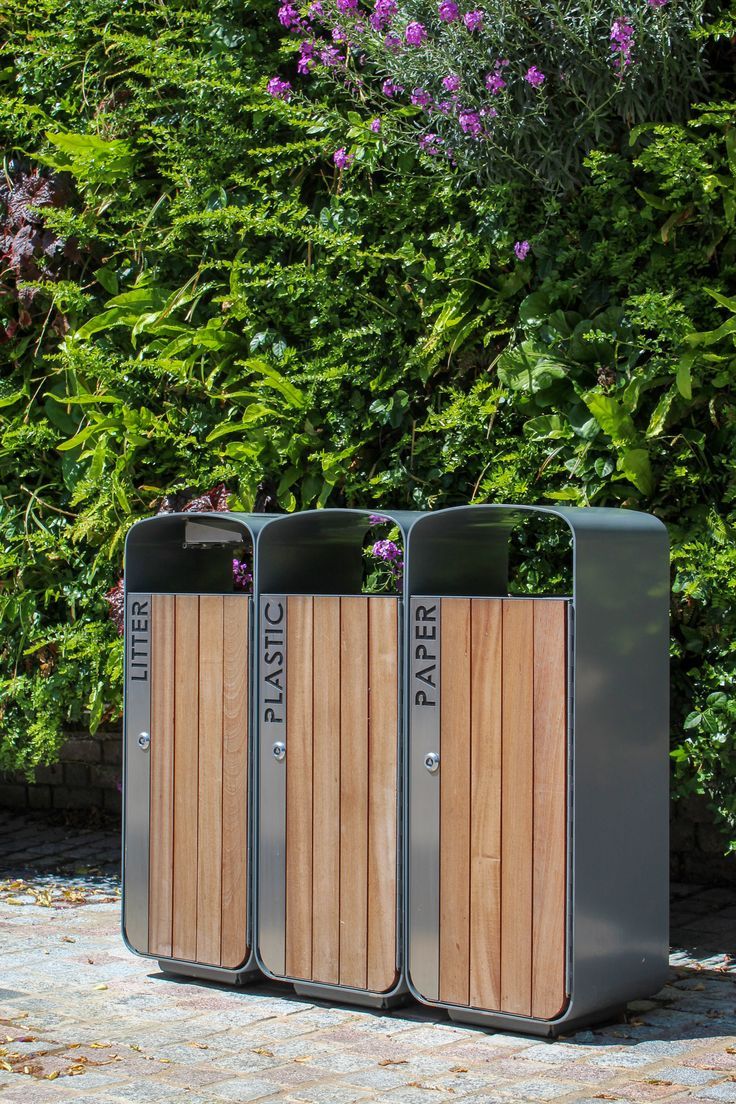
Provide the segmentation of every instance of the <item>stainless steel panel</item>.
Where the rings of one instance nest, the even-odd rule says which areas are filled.
[[[286,679],[287,604],[285,595],[264,594],[260,599],[259,634],[259,690],[256,706],[257,711],[258,769],[259,776],[258,811],[259,838],[258,843],[258,954],[266,971],[278,977],[284,976],[285,966],[286,846],[286,758],[287,754]]]
[[[150,785],[150,751],[142,734],[149,735],[155,741],[156,733],[150,733],[151,705],[150,689],[151,661],[152,595],[143,593],[129,593],[126,597],[125,639],[124,817],[123,863],[123,931],[132,949],[144,954],[148,952],[149,833]]]
[[[410,984],[419,996],[433,1002],[439,998],[439,887],[440,825],[440,783],[441,763],[436,770],[427,757],[440,752],[440,598],[411,597],[409,605],[408,647],[409,651],[408,818],[408,972]]]

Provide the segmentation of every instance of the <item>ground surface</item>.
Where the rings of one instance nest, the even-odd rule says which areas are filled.
[[[164,979],[154,963],[128,954],[119,936],[118,842],[113,833],[92,827],[70,829],[0,812],[0,1101],[4,1104],[49,1104],[53,1102],[234,1104],[253,1101],[284,1101],[327,1104],[379,1101],[389,1104],[568,1102],[736,1101],[736,958],[736,892],[687,886],[674,887],[672,980],[653,1000],[631,1005],[625,1021],[551,1043],[457,1027],[430,1011],[413,1006],[385,1015],[297,1000],[287,987],[264,986],[243,990]]]

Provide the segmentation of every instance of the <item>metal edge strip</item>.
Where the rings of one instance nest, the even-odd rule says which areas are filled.
[[[254,734],[257,742],[258,772],[258,873],[256,958],[263,972],[272,977],[283,979],[285,968],[286,885],[286,758],[276,759],[274,752],[275,744],[287,744],[286,690],[287,599],[285,595],[264,594],[260,598],[258,622],[258,695],[255,703],[256,719]]]
[[[440,794],[439,771],[430,772],[425,764],[426,755],[440,752],[440,672],[441,602],[439,597],[411,597],[409,605],[409,727],[407,735],[408,753],[408,956],[407,977],[410,990],[422,1001],[437,1002],[439,994],[439,914]],[[422,634],[434,629],[434,637]]]
[[[124,939],[131,950],[142,955],[148,954],[149,838],[150,788],[150,751],[139,746],[138,739],[141,734],[150,734],[151,714],[151,682],[152,594],[128,593],[125,602],[124,677],[125,691],[124,705],[123,824],[122,930]]]

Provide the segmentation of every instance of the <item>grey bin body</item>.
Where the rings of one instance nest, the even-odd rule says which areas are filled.
[[[125,665],[122,931],[125,942],[133,952],[156,959],[164,972],[237,984],[257,975],[254,951],[251,857],[253,850],[250,798],[253,788],[251,744],[253,698],[252,673],[253,598],[233,591],[232,552],[244,543],[255,553],[258,533],[269,516],[232,513],[163,514],[134,524],[127,537],[125,558]]]
[[[328,509],[284,516],[273,521],[260,533],[256,593],[259,611],[257,755],[257,960],[267,977],[291,982],[300,994],[387,1008],[406,997],[403,904],[403,597],[361,596],[363,543],[369,530],[370,511]],[[380,510],[376,513],[397,523],[406,537],[415,515]]]
[[[407,561],[408,735],[406,867],[408,872],[407,932],[409,989],[421,1001],[442,1006],[458,1021],[548,1036],[606,1017],[632,999],[652,995],[666,982],[668,959],[668,545],[665,527],[652,516],[627,510],[475,506],[443,510],[418,519],[409,532]],[[537,514],[560,519],[569,528],[572,544],[572,595],[550,600],[508,597],[508,546],[510,531],[522,518]],[[459,874],[441,874],[442,849],[455,847],[452,825],[442,821],[442,801],[451,810],[463,801],[452,790],[458,777],[482,795],[494,770],[502,773],[495,792],[504,798],[503,841],[496,847],[499,820],[490,831],[472,806],[470,833],[490,832],[490,848],[470,839],[470,858]],[[471,689],[486,705],[461,721],[442,696],[460,691],[442,680],[465,678],[458,656],[475,657],[476,635],[493,680],[477,681]],[[448,754],[443,754],[443,726],[448,734],[469,723],[474,732],[490,731],[485,714],[495,709],[501,744],[489,771],[481,738],[469,765],[448,736]],[[440,920],[451,928],[459,908],[471,948],[457,960],[442,940]],[[562,767],[535,760],[538,723],[540,747],[555,745],[564,759],[564,779],[553,793],[547,783]],[[533,847],[551,854],[531,856],[514,820],[533,825],[535,810],[551,832],[533,837]],[[561,701],[564,693],[564,730],[544,736],[546,701]],[[550,615],[558,627],[559,659],[556,685],[549,674],[555,658],[544,652]],[[491,998],[482,978],[489,945],[500,975]],[[470,876],[470,861],[477,862],[477,901],[457,877]],[[518,899],[526,894],[536,911],[535,887],[540,892],[538,915],[526,920]],[[440,622],[436,651],[426,648],[429,616]],[[488,642],[491,623],[500,624],[501,660]],[[532,749],[531,767],[516,751],[524,739]],[[523,653],[523,632],[539,651]],[[428,673],[427,655],[435,656],[436,674]],[[545,932],[557,925],[558,934],[551,946]],[[545,997],[544,986],[552,974],[552,993]],[[529,963],[539,954],[539,977]],[[551,838],[560,840],[555,861]]]

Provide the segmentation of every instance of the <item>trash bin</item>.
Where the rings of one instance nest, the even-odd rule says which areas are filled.
[[[548,1036],[606,1016],[632,999],[656,993],[668,974],[668,550],[665,526],[649,515],[626,510],[474,506],[443,510],[420,518],[409,532],[407,549],[408,645],[408,986],[420,1001],[445,1007],[452,1019]],[[534,516],[555,519],[570,532],[572,588],[567,595],[508,593],[508,549],[513,527]]]
[[[252,595],[237,591],[252,579],[252,551],[258,529],[268,520],[262,515],[185,513],[161,515],[133,525],[126,541],[123,877],[123,935],[131,950],[157,960],[164,971],[232,983],[242,981],[256,970],[252,949],[249,853],[249,827]]]
[[[260,535],[257,598],[259,603],[258,786],[258,962],[267,976],[293,982],[297,992],[383,1007],[401,998],[405,990],[399,904],[401,896],[401,755],[402,603],[399,595],[362,594],[363,548],[375,518],[363,511],[327,509],[276,518]],[[408,525],[408,516],[391,514],[391,519]]]

